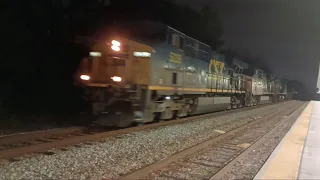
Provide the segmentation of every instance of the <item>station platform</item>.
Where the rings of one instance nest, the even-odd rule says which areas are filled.
[[[320,101],[311,101],[304,110],[300,116],[288,132],[275,149],[268,159],[264,165],[257,174],[254,179],[258,180],[265,179],[275,180],[280,179],[282,180],[287,179],[293,180],[294,179],[306,179],[304,180],[318,179],[320,180]]]

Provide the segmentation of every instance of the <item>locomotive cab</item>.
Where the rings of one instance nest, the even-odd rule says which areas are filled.
[[[91,50],[88,54],[88,56],[83,58],[78,69],[76,81],[86,86],[105,86],[109,85],[114,86],[120,86],[125,84],[129,82],[136,83],[140,77],[136,77],[142,74],[138,72],[133,66],[138,63],[142,64],[137,57],[137,54],[141,56],[146,56],[145,60],[143,65],[149,65],[145,63],[148,61],[148,54],[150,57],[150,49],[140,48],[131,43],[129,44],[128,40],[122,39],[122,43],[117,40],[111,40],[110,42],[104,43],[95,44],[91,49]],[[142,79],[140,83],[148,84],[147,80]],[[132,51],[137,50],[139,51]]]
[[[134,111],[132,99],[139,100],[135,91],[137,86],[146,86],[149,82],[150,57],[152,49],[148,46],[123,38],[118,38],[114,39],[110,39],[104,42],[92,43],[87,57],[84,57],[81,61],[75,76],[75,81],[77,85],[83,88],[87,91],[87,98],[92,104],[92,108],[93,114],[101,117],[104,114],[111,114],[109,113],[118,114],[124,114],[123,111],[128,115],[127,119],[132,119],[132,115]],[[126,119],[126,117],[121,117],[121,119]],[[120,118],[113,117],[113,119],[118,119]],[[128,126],[126,124],[122,126]]]

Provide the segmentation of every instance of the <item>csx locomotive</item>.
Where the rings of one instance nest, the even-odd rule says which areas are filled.
[[[91,41],[86,43],[90,50],[87,57],[83,58],[75,77],[76,84],[87,92],[91,99],[93,114],[97,116],[95,123],[102,125],[124,127],[130,126],[133,122],[141,124],[154,121],[168,120],[192,115],[267,103],[286,99],[286,81],[269,76],[260,69],[254,68],[238,59],[212,51],[210,46],[190,37],[175,29],[159,22],[145,21],[137,21],[116,26],[118,35],[111,35],[106,38],[101,38],[97,41]],[[118,36],[123,33],[127,36]]]

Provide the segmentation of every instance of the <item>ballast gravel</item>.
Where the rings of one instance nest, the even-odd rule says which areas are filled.
[[[306,106],[304,108],[297,111],[300,113],[296,113],[293,117],[288,120],[284,121],[276,127],[271,133],[266,135],[265,139],[257,143],[255,147],[252,147],[248,153],[237,161],[236,161],[234,165],[227,170],[229,171],[225,171],[224,175],[219,177],[220,180],[224,180],[247,179],[254,179],[256,175],[262,167],[277,146],[290,129],[303,110]]]
[[[115,179],[125,174],[142,167],[168,157],[175,153],[218,135],[242,125],[257,118],[265,116],[277,110],[286,108],[288,105],[292,105],[292,101],[283,103],[276,104],[259,108],[212,118],[204,118],[200,120],[188,122],[181,124],[167,126],[152,130],[127,134],[106,139],[104,142],[97,142],[89,145],[84,144],[79,147],[69,147],[66,151],[54,150],[55,154],[49,155],[37,155],[23,158],[18,161],[0,161],[0,179],[7,180],[31,179],[38,180],[60,180],[75,179],[80,180],[95,179],[99,180],[104,179]]]

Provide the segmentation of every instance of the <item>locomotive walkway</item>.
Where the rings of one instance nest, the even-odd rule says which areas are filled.
[[[256,180],[267,179],[273,180],[276,179],[320,179],[320,118],[320,101],[311,101],[297,120],[290,130],[282,140],[280,144],[278,145],[264,165],[255,177]]]

